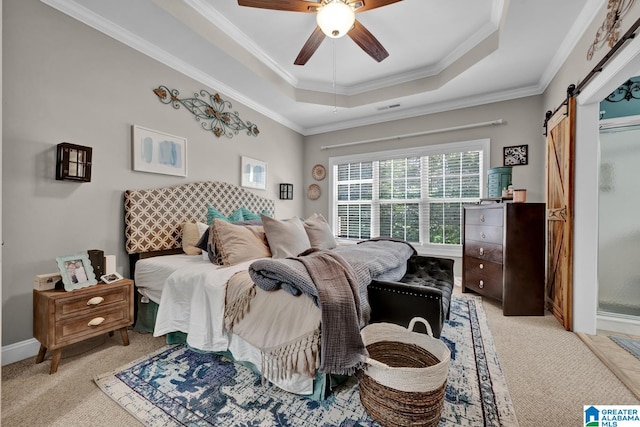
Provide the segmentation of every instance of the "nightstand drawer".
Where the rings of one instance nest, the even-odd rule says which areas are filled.
[[[130,325],[132,321],[130,314],[130,308],[127,302],[104,308],[82,316],[78,316],[56,322],[55,327],[55,347],[65,345],[71,341],[75,342],[87,338],[94,336]],[[93,321],[96,325],[89,325]]]
[[[63,319],[70,316],[81,315],[85,312],[95,312],[104,307],[116,304],[121,304],[128,305],[130,287],[126,283],[121,286],[116,288],[110,288],[100,289],[101,285],[96,285],[95,291],[90,294],[72,295],[68,297],[57,299],[55,302],[55,315],[56,319]]]
[[[503,261],[503,246],[499,244],[469,240],[470,241],[465,241],[464,248],[464,257],[468,256],[473,257],[487,261],[501,264]]]

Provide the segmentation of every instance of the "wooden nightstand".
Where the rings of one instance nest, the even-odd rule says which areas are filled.
[[[33,323],[33,335],[41,344],[36,363],[41,363],[44,359],[47,350],[53,350],[53,356],[50,370],[50,374],[56,373],[60,359],[62,347],[108,332],[111,337],[114,331],[119,329],[125,347],[129,344],[127,327],[133,324],[134,316],[134,290],[133,281],[128,278],[109,284],[99,284],[85,288],[67,292],[63,290],[33,291],[34,316]]]

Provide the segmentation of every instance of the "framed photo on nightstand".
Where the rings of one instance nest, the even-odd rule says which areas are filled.
[[[55,258],[61,275],[65,290],[69,291],[95,285],[97,284],[94,271],[88,256],[87,252],[77,254],[59,257]]]
[[[104,275],[100,277],[101,281],[106,284],[109,284],[123,279],[123,276],[116,272],[113,273]]]

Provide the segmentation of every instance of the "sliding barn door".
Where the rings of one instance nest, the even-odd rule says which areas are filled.
[[[547,280],[546,287],[548,308],[560,322],[566,330],[572,330],[573,296],[573,285],[572,281],[573,263],[573,216],[575,121],[575,97],[569,97],[566,104],[561,107],[547,122],[547,137],[546,164],[547,186],[546,196],[547,212]]]

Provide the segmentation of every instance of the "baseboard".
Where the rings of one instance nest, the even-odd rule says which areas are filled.
[[[3,366],[35,356],[37,355],[41,344],[34,338],[31,339],[8,345],[2,347],[2,351],[1,358]]]
[[[633,316],[617,316],[602,314],[597,314],[597,329],[600,330],[615,332],[632,335],[640,335],[640,322],[638,318]]]

